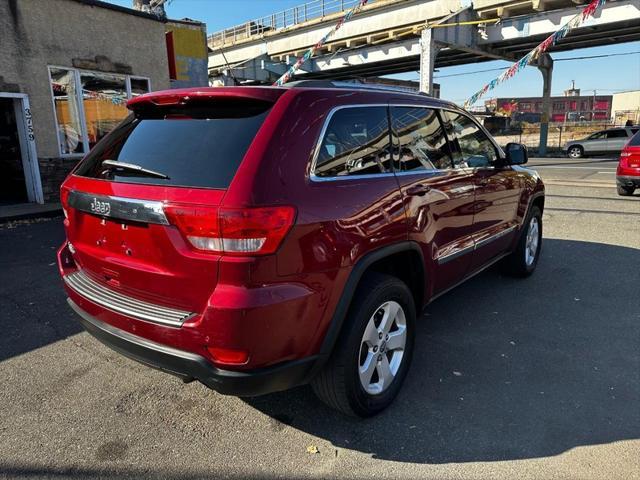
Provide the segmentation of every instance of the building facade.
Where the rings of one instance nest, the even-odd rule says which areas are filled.
[[[578,90],[572,90],[578,93],[577,95],[551,96],[551,112],[550,121],[559,123],[566,122],[588,122],[597,121],[608,122],[611,116],[612,106],[612,95],[580,95]],[[542,97],[519,97],[517,98],[496,98],[485,101],[485,110],[499,115],[508,116],[514,119],[531,123],[540,123],[543,109],[543,102]]]
[[[634,124],[640,124],[640,90],[633,91],[629,91],[616,93],[613,95],[611,116],[614,123],[618,125],[622,125],[629,121]]]
[[[201,30],[203,26],[197,22],[167,21],[149,14],[95,0],[0,0],[0,203],[42,202],[57,202],[60,184],[74,165],[107,133],[127,115],[126,102],[129,98],[153,90],[168,89],[171,85],[167,33],[173,29],[184,28]],[[206,85],[208,77],[194,75],[194,81],[188,75],[193,72],[187,69],[185,83]]]

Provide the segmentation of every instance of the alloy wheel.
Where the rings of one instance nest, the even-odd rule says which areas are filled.
[[[569,149],[569,156],[572,158],[580,158],[582,155],[581,149],[578,147],[573,147]]]
[[[535,261],[537,255],[539,242],[540,232],[540,227],[538,218],[534,216],[531,220],[529,224],[526,238],[525,251],[525,261],[527,266],[531,266]]]
[[[405,313],[401,305],[394,301],[388,301],[379,306],[368,322],[361,340],[358,369],[359,377],[362,386],[368,394],[377,395],[387,390],[392,383],[402,363],[407,339],[407,330]]]

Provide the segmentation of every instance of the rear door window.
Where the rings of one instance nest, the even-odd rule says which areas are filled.
[[[115,129],[92,150],[74,173],[80,176],[129,183],[224,189],[228,187],[250,145],[269,112],[271,106],[268,102],[242,101],[226,102],[220,99],[214,106],[196,105],[189,107],[166,107],[146,110],[130,116]],[[136,165],[166,175],[166,179],[134,172],[130,170],[106,167],[102,164],[107,159]]]
[[[611,130],[607,132],[607,138],[625,138],[629,137],[626,131],[626,130],[619,129],[621,130]]]
[[[421,170],[448,169],[452,168],[452,160],[444,131],[437,113],[432,109],[417,107],[392,107],[391,112],[394,152],[394,166],[398,172]]]
[[[392,171],[389,143],[389,131],[387,107],[349,107],[336,110],[331,117],[320,143],[313,173],[318,177],[331,177],[387,173]]]

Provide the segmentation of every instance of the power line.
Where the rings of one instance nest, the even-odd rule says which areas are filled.
[[[622,56],[629,55],[640,54],[640,51],[635,51],[633,52],[629,52],[609,54],[596,55],[579,57],[562,58],[554,59],[554,62],[563,61],[580,60],[585,59],[600,58],[607,57]]]
[[[588,59],[609,57],[620,56],[635,55],[640,54],[640,51],[636,51],[632,52],[628,52],[609,54],[586,56],[554,59],[554,62],[563,61],[568,61]],[[442,75],[434,76],[434,79],[462,76],[470,75],[495,71],[500,71],[505,69],[507,67],[502,67],[500,68],[496,68],[480,70],[470,72],[466,72],[446,75]]]
[[[471,72],[457,73],[456,74],[442,75],[434,76],[434,79],[439,78],[444,78],[462,76],[488,72],[496,71],[500,71],[505,69],[505,67],[500,67],[502,68],[496,68],[480,70],[475,71]]]

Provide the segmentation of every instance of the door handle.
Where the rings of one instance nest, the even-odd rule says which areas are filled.
[[[410,196],[423,196],[428,193],[431,189],[428,185],[420,184],[407,188],[409,189],[406,190],[406,194]]]

